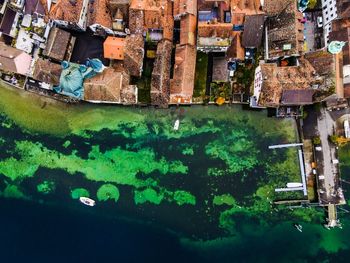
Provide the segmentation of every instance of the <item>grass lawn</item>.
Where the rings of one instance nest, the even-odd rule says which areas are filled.
[[[200,52],[197,52],[196,66],[195,81],[193,97],[195,98],[202,97],[204,98],[206,89],[207,75],[208,59],[208,55],[204,53]]]

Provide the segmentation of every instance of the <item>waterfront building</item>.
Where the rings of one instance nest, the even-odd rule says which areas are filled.
[[[193,89],[194,85],[195,72],[196,58],[196,50],[195,46],[189,45],[181,45],[176,47],[175,56],[174,73],[170,83],[170,103],[175,104],[187,104],[192,102]]]
[[[32,61],[32,57],[28,54],[22,51],[7,45],[2,42],[0,42],[0,70],[6,72],[12,73],[16,73],[21,75],[25,75],[29,72],[31,65]]]
[[[157,46],[156,58],[154,62],[154,67],[152,72],[151,83],[151,101],[152,105],[155,105],[161,107],[167,107],[169,102],[170,86],[170,76],[171,62],[172,46],[172,42],[166,39],[164,39],[157,43],[159,44]]]
[[[174,20],[180,20],[180,40],[175,49],[175,57],[173,73],[173,77],[170,81],[170,98],[169,103],[174,104],[187,104],[192,103],[192,98],[194,86],[196,59],[196,39],[197,17],[197,1],[180,0],[174,2]]]
[[[144,48],[144,39],[142,35],[140,34],[130,34],[132,35],[128,35],[125,39],[124,58],[124,67],[127,73],[133,76],[137,77],[141,77],[142,72],[143,68]]]
[[[123,83],[123,76],[122,72],[119,72],[112,68],[106,68],[102,73],[95,76],[89,79],[84,82],[84,100],[91,102],[98,103],[108,102],[109,103],[120,103],[121,99],[120,95]]]
[[[52,85],[53,86],[59,85],[59,79],[62,72],[62,68],[60,64],[54,63],[47,59],[38,58],[35,64],[33,72],[33,79],[43,82],[50,85],[52,89]]]

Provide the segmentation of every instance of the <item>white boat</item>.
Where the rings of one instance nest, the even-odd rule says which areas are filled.
[[[349,121],[347,120],[344,121],[344,126],[345,138],[348,138],[346,139],[350,138],[350,128]]]
[[[79,200],[80,202],[88,206],[95,206],[96,202],[94,200],[87,197],[80,197]]]
[[[300,232],[302,232],[302,225],[298,224],[294,224],[294,227]]]
[[[174,124],[174,125],[173,129],[176,130],[178,130],[179,129],[179,125],[180,123],[179,119],[177,119]]]
[[[296,182],[289,182],[291,183],[287,183],[287,188],[291,188],[302,187],[303,186],[302,183]]]

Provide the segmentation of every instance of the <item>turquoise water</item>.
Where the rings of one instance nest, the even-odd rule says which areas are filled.
[[[340,230],[326,231],[321,225],[324,220],[324,209],[292,209],[271,206],[271,200],[297,196],[276,195],[273,189],[300,178],[296,150],[267,150],[270,144],[295,142],[297,138],[294,121],[268,118],[266,111],[247,111],[238,106],[175,108],[163,110],[87,105],[68,105],[24,93],[2,88],[0,92],[0,148],[0,190],[7,203],[18,199],[35,206],[34,210],[53,210],[68,211],[78,218],[88,218],[91,224],[103,224],[103,230],[94,232],[95,238],[100,239],[108,229],[114,234],[115,227],[123,225],[141,237],[155,233],[170,236],[175,250],[167,247],[170,259],[179,254],[188,254],[191,261],[230,262],[249,262],[319,262],[327,260],[342,262],[349,254],[349,229],[346,214],[340,216],[345,226]],[[89,196],[97,201],[97,206],[91,209],[81,205],[78,200],[79,196]],[[304,231],[300,234],[292,225],[294,221],[304,225]],[[154,240],[148,247],[163,247],[162,241]],[[176,119],[180,119],[180,131],[173,131],[173,125]],[[140,244],[134,248],[141,253],[145,251]],[[9,211],[11,204],[2,211]],[[19,232],[17,238],[22,239]]]

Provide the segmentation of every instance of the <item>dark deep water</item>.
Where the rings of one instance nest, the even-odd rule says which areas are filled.
[[[204,262],[199,256],[187,251],[181,246],[175,236],[156,228],[136,223],[130,223],[123,221],[101,217],[97,215],[74,211],[65,208],[54,206],[48,206],[22,201],[0,199],[0,206],[1,211],[0,224],[1,237],[0,242],[0,262],[121,262]]]
[[[350,262],[350,224],[349,213],[338,213],[344,229],[327,230],[322,227],[324,212],[321,208],[292,209],[271,206],[269,201],[282,196],[274,196],[273,187],[284,185],[286,180],[298,180],[295,151],[267,151],[267,145],[296,141],[293,122],[266,118],[266,112],[243,111],[238,107],[196,107],[165,110],[86,106],[68,106],[52,102],[42,103],[42,98],[15,94],[5,89],[0,90],[0,262],[235,262]],[[341,148],[342,175],[344,179],[350,181],[350,147]],[[82,195],[82,191],[98,201],[96,207],[90,208],[79,203],[73,193]],[[99,195],[99,190],[106,185],[115,187],[118,192],[116,200],[104,200],[105,195]],[[179,133],[173,133],[172,125],[175,118],[181,118]],[[294,221],[303,224],[303,233],[299,233],[292,225]],[[350,189],[348,185],[344,185],[346,198]]]

